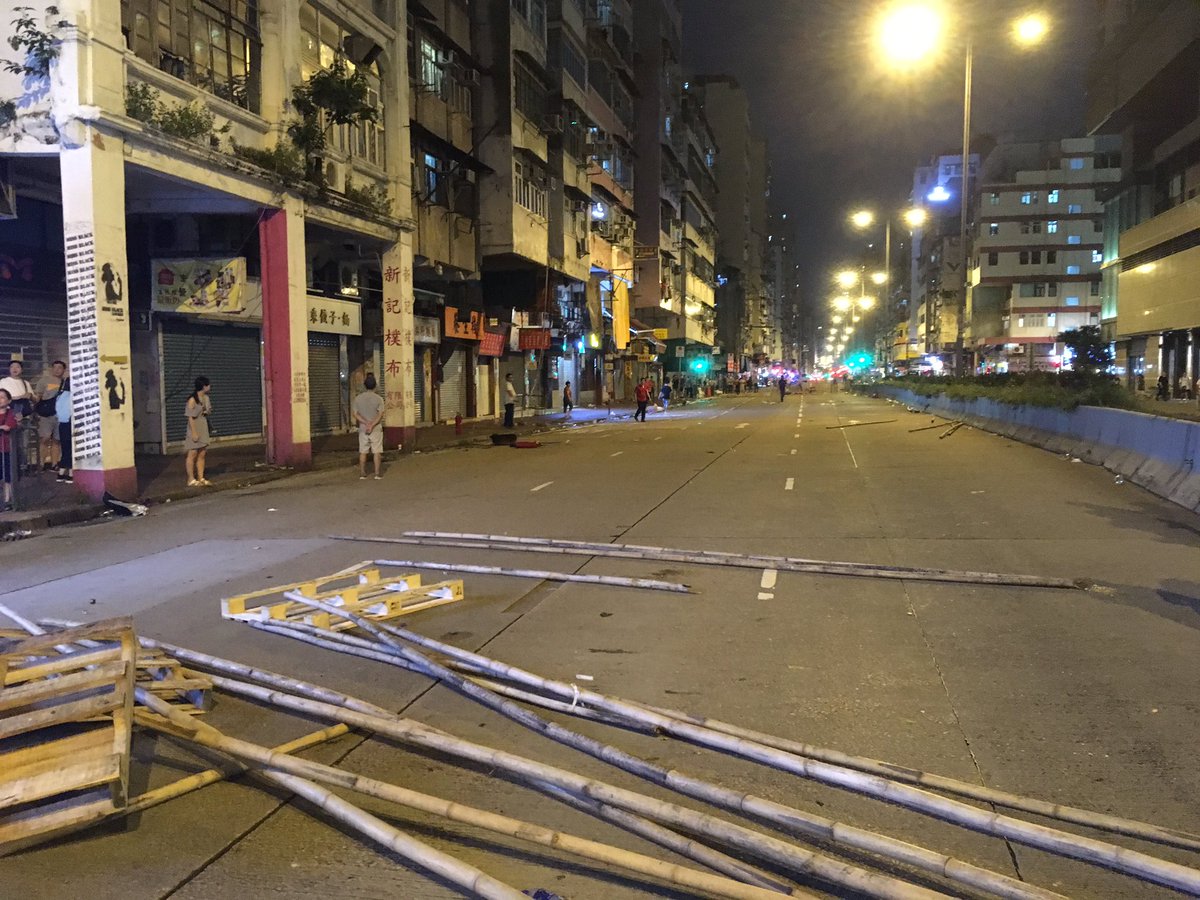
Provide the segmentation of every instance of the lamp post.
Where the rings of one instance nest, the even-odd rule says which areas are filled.
[[[886,10],[879,23],[878,32],[879,43],[887,59],[903,66],[913,66],[927,60],[937,51],[945,23],[941,10],[930,4],[922,2],[895,3]],[[964,31],[964,98],[963,102],[959,245],[961,256],[961,283],[956,311],[956,333],[954,349],[954,375],[963,375],[965,315],[967,284],[967,255],[966,248],[970,190],[970,142],[973,96],[973,80],[975,36],[968,26]],[[1029,13],[1014,20],[1011,25],[1013,42],[1020,46],[1030,48],[1042,42],[1049,32],[1049,19],[1040,13]]]
[[[871,277],[875,284],[883,288],[886,307],[890,309],[892,294],[892,236],[893,216],[888,215],[884,220],[885,233],[882,273],[876,273]],[[928,219],[928,212],[923,207],[912,207],[902,211],[899,215],[910,232],[923,226]],[[850,224],[859,231],[865,231],[876,223],[876,214],[868,209],[860,209],[850,216]],[[891,336],[890,329],[887,338],[887,346],[890,346]],[[889,328],[893,323],[889,322]]]

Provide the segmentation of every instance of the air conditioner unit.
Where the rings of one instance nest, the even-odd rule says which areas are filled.
[[[454,62],[454,52],[451,50],[439,50],[437,52],[436,61],[438,65],[444,67],[452,65]]]
[[[588,152],[593,156],[600,158],[608,158],[614,155],[616,148],[615,142],[606,140],[597,142],[589,145]]]
[[[543,117],[542,124],[542,131],[549,133],[561,133],[565,127],[565,120],[563,114],[548,114]]]
[[[338,193],[345,193],[347,184],[348,172],[348,166],[344,163],[336,161],[326,161],[324,173],[326,185],[328,189]]]
[[[578,213],[582,213],[587,211],[590,205],[588,201],[580,200],[574,200],[569,202],[568,207],[571,212]]]
[[[470,67],[461,67],[459,73],[459,80],[463,85],[470,86],[478,86],[480,83],[480,74],[478,70]]]

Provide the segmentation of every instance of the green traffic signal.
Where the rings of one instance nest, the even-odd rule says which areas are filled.
[[[696,373],[701,374],[707,370],[708,366],[708,361],[701,358],[697,358],[692,363],[692,368]]]

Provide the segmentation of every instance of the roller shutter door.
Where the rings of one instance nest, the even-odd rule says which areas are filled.
[[[167,442],[182,442],[186,434],[185,405],[198,375],[206,375],[212,382],[211,398],[213,410],[209,423],[215,438],[240,437],[262,437],[263,414],[261,348],[259,329],[233,326],[212,325],[182,320],[166,319],[162,324],[164,400]]]
[[[425,397],[424,351],[416,350],[413,369],[414,385],[415,420],[419,423],[428,421]]]
[[[463,349],[456,349],[443,368],[443,380],[439,390],[439,415],[443,420],[452,419],[457,415],[467,416],[466,400],[467,372],[467,352]]]
[[[340,338],[336,335],[310,332],[308,336],[310,421],[312,434],[317,435],[345,431],[347,418],[343,407],[343,389],[340,370]]]
[[[23,353],[24,376],[32,385],[47,370],[53,359],[68,359],[67,319],[65,298],[53,296],[35,297],[16,295],[6,289],[0,292],[0,361],[4,366],[3,375],[7,376],[7,363],[13,354]]]

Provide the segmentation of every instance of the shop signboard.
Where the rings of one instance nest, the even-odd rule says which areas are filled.
[[[309,295],[307,299],[308,309],[308,331],[352,335],[361,335],[362,329],[360,303],[318,296]]]
[[[157,311],[190,314],[217,314],[229,316],[245,316],[247,312],[245,300],[246,286],[246,261],[243,257],[218,259],[161,259],[152,261],[152,308]]]
[[[675,349],[675,358],[681,359],[685,357],[685,346],[676,346]]]
[[[544,350],[549,349],[551,339],[550,330],[546,328],[520,328],[519,350]]]
[[[438,319],[433,317],[419,316],[414,316],[414,344],[440,344],[440,329]]]
[[[458,321],[458,308],[447,305],[444,310],[444,325],[446,337],[460,340],[481,341],[484,335],[484,317],[481,311],[471,310],[467,321]]]
[[[664,328],[657,328],[653,329],[653,337],[659,341],[665,341],[668,339],[669,333],[668,329]]]
[[[478,354],[482,357],[498,357],[503,356],[507,343],[507,329],[499,328],[495,330],[487,330],[483,335]]]

